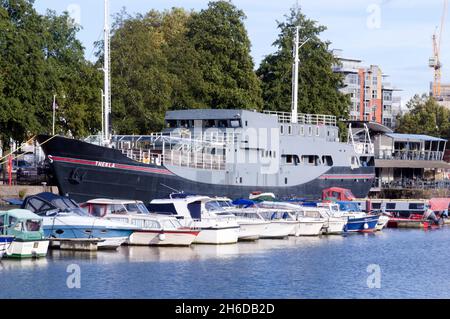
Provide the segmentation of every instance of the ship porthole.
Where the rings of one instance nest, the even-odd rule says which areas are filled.
[[[60,235],[64,233],[64,230],[60,229],[58,229],[54,232],[59,235]]]

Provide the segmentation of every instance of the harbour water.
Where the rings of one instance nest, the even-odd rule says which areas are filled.
[[[219,246],[207,245],[195,245],[186,248],[120,247],[119,251],[77,252],[52,250],[46,258],[35,260],[1,260],[0,298],[210,298],[450,298],[450,279],[447,275],[449,271],[450,250],[448,246],[450,239],[450,227],[428,231],[387,229],[375,234],[319,237],[313,238],[290,238],[286,240],[268,240]],[[74,269],[79,269],[80,288],[69,288],[67,283]],[[373,269],[377,269],[378,285],[373,286]]]

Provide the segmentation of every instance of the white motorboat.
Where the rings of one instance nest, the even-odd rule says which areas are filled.
[[[185,227],[191,227],[200,229],[200,232],[193,243],[206,244],[232,244],[238,241],[240,225],[236,222],[236,217],[230,214],[222,215],[216,213],[212,210],[208,210],[205,205],[213,199],[206,196],[190,196],[183,194],[175,194],[167,199],[153,199],[149,205],[149,209],[151,213],[176,216]]]
[[[256,208],[255,211],[265,220],[271,222],[266,229],[266,231],[259,237],[264,239],[281,238],[287,237],[292,234],[295,235],[299,222],[294,219],[290,214],[285,211],[275,209],[265,208]]]
[[[324,234],[328,235],[339,234],[343,234],[344,230],[347,223],[347,217],[342,217],[334,216],[334,214],[328,209],[324,207],[316,207],[302,206],[301,210],[302,210],[304,217],[318,218],[323,220],[324,222],[322,230]]]
[[[257,212],[246,209],[236,209],[230,212],[236,217],[236,220],[240,227],[238,238],[242,241],[256,240],[263,236],[268,233],[266,232],[270,226],[270,222],[265,220]]]
[[[180,222],[177,218],[169,216],[151,214],[146,207],[141,201],[125,200],[99,199],[92,199],[80,205],[87,210],[89,214],[107,219],[113,221],[124,223],[132,224],[138,227],[125,242],[130,245],[146,245],[169,246],[189,246],[196,238],[201,230],[182,226]]]
[[[265,201],[258,204],[259,207],[274,209],[279,209],[284,212],[287,219],[295,220],[299,223],[294,230],[290,235],[297,236],[317,236],[321,234],[324,224],[324,220],[320,218],[313,216],[305,216],[302,210],[302,207],[294,203],[282,202]]]

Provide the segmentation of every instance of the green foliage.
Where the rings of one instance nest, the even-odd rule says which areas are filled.
[[[193,15],[188,25],[188,41],[192,43],[199,54],[201,61],[200,66],[204,82],[201,93],[204,103],[213,108],[261,109],[262,104],[260,83],[253,70],[254,66],[250,53],[250,42],[243,21],[246,17],[244,13],[228,1],[217,1],[208,3],[208,8]]]
[[[407,133],[424,134],[443,138],[450,139],[450,110],[438,104],[433,97],[430,97],[425,94],[421,96],[415,95],[407,104],[409,112],[398,118],[398,127],[397,131],[401,133]]]
[[[350,102],[348,97],[337,90],[344,85],[342,75],[333,72],[331,67],[339,62],[329,50],[329,43],[321,41],[319,35],[327,28],[316,23],[318,22],[308,19],[300,10],[293,7],[284,22],[277,22],[280,33],[278,38],[273,45],[277,48],[276,52],[265,57],[257,71],[262,83],[262,89],[265,109],[281,111],[290,111],[291,107],[292,86],[293,40],[296,26],[300,26],[300,37],[301,41],[309,40],[299,51],[300,64],[299,71],[299,87],[298,104],[299,112],[310,113],[332,114],[342,118],[347,117]]]
[[[175,109],[208,108],[245,108],[260,109],[262,104],[260,84],[253,70],[254,66],[250,54],[250,43],[243,22],[244,14],[227,1],[210,2],[208,8],[196,13],[177,8],[161,12],[153,10],[144,15],[131,16],[124,10],[115,17],[111,42],[112,96],[113,128],[119,134],[143,134],[162,129],[165,111]],[[100,49],[98,63],[99,67],[103,61]]]
[[[65,134],[70,133],[77,137],[95,132],[100,125],[100,98],[98,89],[101,83],[99,73],[92,64],[84,60],[83,47],[76,37],[79,28],[71,22],[67,13],[60,16],[49,10],[46,15],[40,15],[33,8],[33,0],[2,0],[0,4],[0,63],[0,139],[6,144],[10,138],[20,141],[31,135],[41,132],[51,132],[52,122],[52,97],[56,93],[59,106],[57,120],[57,133]],[[98,104],[98,111],[92,106]]]

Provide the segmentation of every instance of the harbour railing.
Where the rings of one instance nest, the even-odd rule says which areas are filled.
[[[390,181],[386,181],[376,178],[372,187],[380,189],[440,189],[450,189],[450,180],[430,180],[403,178],[397,179]]]
[[[336,117],[332,115],[314,114],[304,114],[300,113],[302,114],[298,114],[298,119],[297,124],[321,125],[336,126]],[[278,123],[292,123],[292,114],[289,112],[267,111],[263,111],[264,114],[272,115],[278,117]]]
[[[383,150],[378,154],[377,158],[385,160],[413,160],[436,161],[442,161],[444,154],[444,152],[438,151],[413,151],[409,150],[405,151],[401,150],[393,150],[395,151],[387,150]]]

